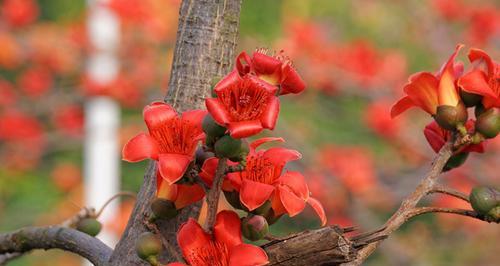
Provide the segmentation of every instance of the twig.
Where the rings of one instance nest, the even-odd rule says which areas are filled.
[[[178,262],[185,262],[183,258],[179,253],[175,247],[162,235],[159,229],[155,223],[148,222],[147,218],[145,224],[149,231],[150,231],[159,236],[164,247],[168,250],[169,254],[173,256]]]
[[[488,222],[492,222],[493,221],[486,220],[483,216],[472,210],[468,210],[453,208],[431,207],[417,207],[419,208],[415,208],[407,213],[407,220],[420,215],[430,213],[446,213],[460,215],[469,217]]]
[[[107,206],[115,199],[120,197],[123,196],[127,196],[136,199],[137,197],[136,193],[127,191],[121,191],[114,195],[106,201],[100,209],[96,214],[95,218],[99,217]]]
[[[461,199],[467,202],[469,202],[469,200],[468,195],[460,191],[450,188],[440,185],[436,184],[427,194],[438,193],[444,194],[455,197],[456,198]]]
[[[227,166],[227,160],[228,159],[224,158],[219,159],[214,179],[212,186],[208,193],[206,198],[207,206],[207,217],[205,225],[205,229],[210,232],[212,232],[213,227],[215,223],[215,218],[217,213],[219,197],[221,192],[222,185],[225,173]]]
[[[200,185],[203,189],[206,194],[210,189],[210,187],[203,181],[199,175],[195,175],[193,178],[196,183]]]

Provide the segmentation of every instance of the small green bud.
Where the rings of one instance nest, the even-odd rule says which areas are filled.
[[[240,155],[242,151],[242,144],[243,142],[239,139],[235,139],[228,135],[226,135],[217,140],[214,146],[215,150],[215,153],[218,158],[234,158],[240,156]]]
[[[224,127],[218,124],[217,123],[209,113],[204,117],[204,118],[202,122],[202,128],[206,135],[211,137],[216,138],[220,137],[224,135],[227,129]]]
[[[448,160],[443,168],[443,172],[445,172],[458,167],[465,163],[466,159],[467,160],[469,153],[467,152],[462,152],[451,156]]]
[[[485,215],[493,208],[500,204],[500,192],[492,188],[483,186],[480,186],[473,188],[469,196],[470,203],[473,209],[480,214]]]
[[[437,123],[443,128],[451,131],[456,129],[456,125],[462,124],[466,122],[468,116],[466,106],[462,103],[460,103],[456,106],[442,105],[438,106],[436,114],[434,118]]]
[[[243,139],[240,148],[240,152],[238,156],[234,157],[230,157],[229,159],[234,162],[240,162],[246,159],[247,156],[249,152],[249,146],[247,141]]]
[[[155,198],[151,204],[151,209],[153,214],[155,218],[164,219],[170,219],[174,217],[178,214],[178,211],[175,206],[174,202],[171,201],[166,199],[160,198]]]
[[[249,240],[254,241],[255,241],[259,240],[263,238],[268,234],[269,230],[269,226],[267,221],[263,216],[257,215],[253,215],[255,216],[250,216],[243,219],[242,224],[242,232],[243,236]]]
[[[493,138],[497,136],[499,134],[500,130],[500,109],[496,108],[490,108],[482,113],[476,120],[475,129],[479,132],[486,138]]]
[[[102,228],[102,224],[100,222],[93,218],[86,218],[79,221],[76,226],[76,229],[91,236],[95,236],[98,235]]]
[[[154,234],[150,232],[143,232],[138,238],[136,242],[136,252],[137,254],[141,259],[149,261],[151,257],[155,257],[161,252],[162,248],[162,244],[159,238]]]
[[[486,215],[486,219],[489,221],[499,223],[500,221],[500,205],[497,205],[497,206],[491,209]]]
[[[482,99],[482,96],[477,94],[467,92],[463,90],[460,90],[460,96],[462,100],[466,107],[472,107],[477,105],[481,103]]]

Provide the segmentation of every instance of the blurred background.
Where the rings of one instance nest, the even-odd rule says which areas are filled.
[[[431,120],[422,112],[410,112],[391,121],[389,114],[390,107],[402,94],[402,88],[410,74],[419,71],[437,71],[453,51],[457,42],[486,50],[494,59],[500,56],[500,2],[493,0],[417,0],[404,1],[384,0],[293,0],[281,1],[243,0],[238,51],[266,47],[276,51],[284,50],[307,83],[307,91],[300,95],[282,98],[282,110],[274,135],[287,139],[286,147],[299,150],[304,158],[288,167],[305,172],[312,194],[324,204],[330,224],[355,225],[367,230],[380,226],[393,212],[403,197],[413,189],[428,168],[434,153],[425,140],[422,130]],[[24,226],[60,223],[84,206],[100,207],[109,196],[121,190],[138,192],[147,162],[132,164],[119,161],[121,148],[126,141],[145,128],[141,113],[142,107],[153,100],[163,99],[168,81],[177,27],[179,0],[110,0],[106,1],[62,0],[0,0],[0,233]],[[422,216],[409,223],[387,240],[365,265],[496,265],[500,261],[499,226],[456,216],[439,214]],[[488,143],[486,154],[471,154],[464,165],[445,174],[440,181],[466,193],[476,184],[499,185],[500,137]],[[101,237],[112,245],[124,229],[134,201],[124,198],[105,210],[102,219],[106,232]],[[80,257],[58,251],[38,251],[9,263],[14,266],[81,265]],[[312,211],[308,210],[293,220],[284,218],[271,228],[275,234],[282,235],[320,226]],[[469,208],[464,202],[445,196],[427,197],[425,204],[437,206]],[[458,57],[467,64],[466,50]]]

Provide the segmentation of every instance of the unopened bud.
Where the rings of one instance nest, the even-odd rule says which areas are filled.
[[[500,205],[497,205],[497,206],[493,208],[487,213],[486,217],[488,221],[499,223],[500,221]]]
[[[238,155],[238,156],[228,158],[232,161],[235,162],[240,162],[245,160],[249,152],[249,146],[247,141],[243,139],[240,147],[240,151]]]
[[[224,127],[218,124],[217,123],[213,118],[209,112],[204,118],[202,122],[202,128],[206,135],[211,137],[216,138],[220,137],[224,135],[227,129]]]
[[[256,216],[250,216],[243,219],[242,224],[242,232],[243,236],[249,240],[254,241],[255,241],[259,240],[263,238],[268,234],[269,230],[269,226],[267,221],[264,217],[259,215],[254,215]]]
[[[482,99],[482,96],[477,94],[467,92],[463,90],[460,90],[460,96],[462,100],[466,107],[472,107],[477,105],[481,103]]]
[[[492,188],[483,186],[479,186],[472,189],[469,197],[470,203],[473,209],[480,214],[485,215],[491,210],[495,207],[500,204],[500,192]]]
[[[175,206],[174,202],[171,201],[166,199],[160,198],[155,198],[151,204],[151,209],[153,214],[155,218],[164,219],[169,219],[175,217],[178,213],[178,211]]]
[[[141,259],[149,261],[156,257],[161,251],[162,247],[162,244],[159,238],[154,234],[150,232],[143,232],[138,238],[136,242],[136,252],[137,254]]]
[[[478,117],[477,118],[475,126],[475,129],[483,135],[484,137],[489,138],[493,138],[497,136],[500,131],[500,109],[496,108],[489,108],[491,109],[485,111]]]
[[[451,156],[448,160],[443,168],[443,172],[445,172],[458,167],[465,163],[466,159],[467,160],[469,153],[467,152],[462,152]]]
[[[215,150],[215,153],[218,158],[232,158],[239,157],[242,151],[242,140],[238,139],[235,139],[228,135],[226,135],[217,140],[214,146]]]
[[[80,220],[76,225],[76,229],[91,236],[95,236],[98,235],[102,228],[102,224],[100,222],[93,218],[87,218]]]
[[[462,124],[466,121],[468,116],[466,107],[463,103],[459,103],[457,106],[441,105],[437,107],[437,111],[435,116],[435,120],[439,125],[441,127],[447,130],[455,130],[458,124]]]

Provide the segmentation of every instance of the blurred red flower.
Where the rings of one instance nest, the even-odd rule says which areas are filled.
[[[4,0],[1,5],[2,17],[8,24],[14,27],[20,27],[25,26],[35,21],[39,14],[39,8],[36,0]]]

